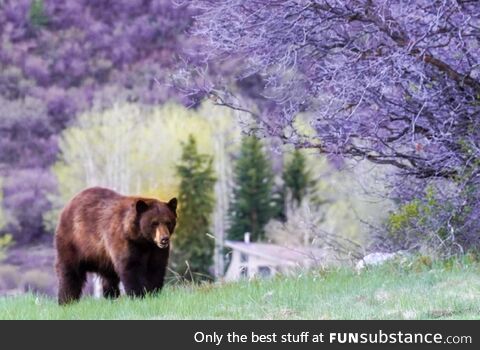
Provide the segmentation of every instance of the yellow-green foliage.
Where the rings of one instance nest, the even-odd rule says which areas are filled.
[[[4,259],[6,249],[13,243],[13,239],[11,234],[2,234],[4,235],[0,235],[0,261]],[[2,180],[0,177],[0,230],[4,229],[5,225],[7,224],[7,220],[4,209],[3,208],[3,201]]]
[[[418,219],[420,212],[420,200],[414,200],[402,206],[395,212],[390,215],[388,219],[388,226],[392,232],[396,232],[409,225],[413,219]]]
[[[205,105],[198,112],[175,104],[167,104],[159,107],[151,108],[135,104],[122,104],[103,111],[93,111],[80,115],[74,125],[62,133],[60,143],[60,160],[52,167],[59,183],[59,194],[51,198],[55,208],[45,216],[46,227],[53,231],[60,208],[74,195],[86,187],[97,186],[104,186],[126,194],[150,196],[165,200],[177,195],[179,180],[175,172],[175,166],[179,161],[181,153],[180,144],[186,141],[190,134],[194,135],[197,141],[198,151],[203,154],[213,155],[219,151],[214,149],[213,138],[214,133],[226,128],[236,130],[230,110]]]
[[[13,238],[11,234],[5,234],[1,236],[0,237],[0,261],[4,259],[5,257],[5,252],[8,248],[13,242]]]
[[[390,214],[387,220],[387,225],[391,234],[395,234],[401,231],[409,228],[414,224],[423,225],[438,205],[438,203],[435,197],[435,190],[429,186],[426,191],[424,198],[422,200],[418,199],[414,199],[407,203],[400,206],[397,210]]]

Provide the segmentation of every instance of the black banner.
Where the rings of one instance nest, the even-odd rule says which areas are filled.
[[[439,349],[471,349],[479,347],[478,336],[480,322],[476,321],[42,321],[1,321],[1,343],[15,348],[25,346],[66,349],[77,348],[87,349],[105,345],[110,349],[144,349],[177,349],[181,350],[204,349],[339,349]]]

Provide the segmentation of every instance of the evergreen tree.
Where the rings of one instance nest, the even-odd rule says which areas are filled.
[[[290,199],[294,205],[299,205],[307,194],[312,194],[317,183],[312,179],[312,175],[310,171],[307,167],[307,160],[304,154],[299,149],[295,149],[290,160],[286,165],[283,175],[284,184],[285,188],[285,192],[288,192],[289,196],[283,196]]]
[[[182,155],[180,163],[176,167],[177,173],[180,178],[178,225],[174,235],[174,246],[172,258],[173,269],[179,273],[184,274],[187,279],[206,279],[210,274],[209,269],[212,264],[214,245],[213,239],[207,234],[211,224],[211,217],[215,206],[214,190],[215,179],[212,166],[212,157],[207,155],[199,154],[197,150],[196,140],[190,135],[188,141],[182,145]]]
[[[229,239],[236,240],[243,240],[244,235],[247,231],[251,234],[252,240],[261,240],[264,236],[264,227],[275,213],[275,203],[272,192],[273,180],[273,175],[270,163],[263,152],[262,143],[256,137],[244,137],[242,141],[240,155],[234,166],[234,179],[235,183],[232,200],[230,207],[230,228],[228,234]]]
[[[30,5],[29,17],[31,25],[39,27],[47,25],[49,21],[48,17],[45,12],[44,0],[33,0]]]

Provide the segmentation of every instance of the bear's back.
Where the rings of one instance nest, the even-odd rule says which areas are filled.
[[[122,224],[121,218],[124,216],[125,209],[128,203],[128,198],[117,193],[111,190],[99,187],[93,187],[85,190],[76,195],[65,207],[61,214],[59,223],[56,232],[56,244],[62,249],[67,251],[73,249],[85,257],[97,258],[106,254],[105,247],[105,238],[101,236],[118,230]]]
[[[96,221],[101,220],[106,215],[111,215],[114,210],[117,210],[118,205],[125,197],[109,189],[98,187],[94,187],[85,190],[76,195],[65,207],[61,215],[61,221],[65,221],[77,224],[80,223],[86,225],[98,223]]]

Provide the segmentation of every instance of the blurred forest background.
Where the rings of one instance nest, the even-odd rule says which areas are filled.
[[[401,94],[407,120],[398,119],[384,125],[385,115],[369,119],[364,115],[388,108],[386,115],[401,115],[393,108],[399,101],[377,101],[374,93],[355,94],[332,84],[327,90],[331,93],[348,95],[343,102],[329,100],[313,82],[321,80],[321,69],[307,62],[329,48],[307,51],[310,37],[341,48],[346,30],[352,35],[364,34],[348,52],[364,51],[363,59],[373,52],[386,61],[392,59],[396,41],[378,37],[370,42],[365,28],[344,28],[353,11],[347,4],[335,9],[339,18],[344,18],[333,44],[313,29],[311,15],[335,10],[321,7],[323,2],[280,2],[272,13],[275,1],[264,3],[227,1],[217,9],[212,1],[176,2],[168,0],[11,0],[0,1],[0,291],[35,290],[51,294],[54,290],[52,237],[61,207],[76,193],[89,186],[104,186],[126,194],[139,194],[165,200],[177,195],[180,205],[180,220],[175,236],[171,278],[213,279],[222,276],[229,258],[223,247],[224,240],[242,240],[247,231],[253,240],[283,245],[329,247],[346,259],[359,258],[371,250],[394,251],[401,249],[445,255],[463,253],[478,245],[478,231],[471,221],[477,207],[478,143],[473,120],[462,131],[445,129],[458,125],[432,112],[445,122],[434,124],[427,112],[446,96],[430,97],[428,81],[456,80],[453,73],[431,72],[422,60],[423,81],[414,76],[400,77],[408,82],[408,95],[380,82],[383,76],[367,81],[361,76],[336,76],[337,82],[357,81],[360,86]],[[319,106],[328,106],[328,114],[348,112],[349,117],[327,126],[319,116]],[[478,94],[465,111],[455,108],[455,113],[469,117],[478,112]],[[469,42],[459,54],[469,57],[478,49],[478,35],[474,44]],[[461,6],[441,9],[466,16],[476,9]],[[477,19],[461,28],[474,38],[480,24]],[[302,12],[305,16],[295,22],[300,31],[296,34],[287,30],[290,19]],[[455,58],[478,69],[478,58]],[[463,87],[465,95],[478,88],[478,79]],[[282,47],[283,43],[296,42],[301,31],[305,45]],[[439,159],[444,146],[456,151],[446,159]],[[449,132],[466,137],[438,141]],[[253,21],[248,12],[258,5],[258,17]],[[410,11],[415,2],[407,1],[403,11]],[[450,104],[460,103],[454,90]],[[431,8],[418,6],[416,16]],[[339,72],[328,61],[323,68]],[[390,75],[400,86],[405,86],[397,75]],[[280,33],[290,33],[283,40],[275,41]],[[390,2],[379,1],[379,12]],[[454,36],[455,28],[441,34]],[[248,32],[250,24],[258,29],[255,33]],[[345,53],[338,62],[349,61]]]

